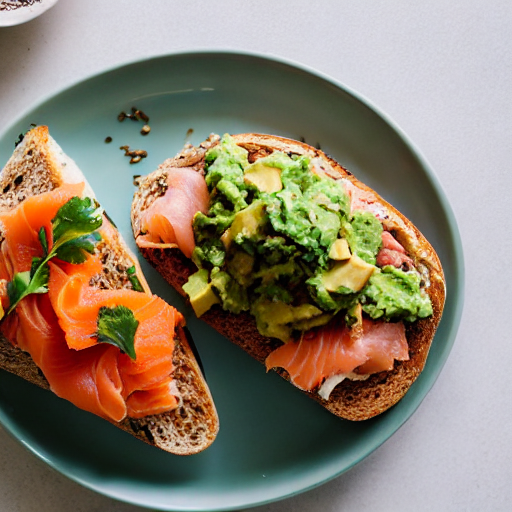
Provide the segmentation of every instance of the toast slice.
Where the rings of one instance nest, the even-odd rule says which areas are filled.
[[[424,367],[431,344],[442,314],[445,298],[445,281],[439,258],[430,244],[415,226],[403,215],[374,191],[362,183],[348,171],[321,151],[304,143],[275,136],[248,133],[231,136],[237,145],[247,150],[249,164],[278,150],[290,155],[304,155],[315,161],[323,173],[334,180],[346,179],[379,208],[382,214],[384,229],[391,232],[413,261],[425,284],[424,288],[432,303],[433,314],[426,318],[421,318],[406,326],[406,335],[409,351],[409,359],[405,361],[395,361],[393,370],[374,373],[365,380],[344,380],[334,388],[327,401],[314,391],[304,392],[337,416],[350,420],[365,420],[381,413],[395,404],[403,397]],[[169,169],[187,167],[204,174],[206,150],[218,143],[219,137],[212,136],[196,148],[188,146],[176,157],[166,160],[157,170],[145,177],[140,178],[132,205],[132,225],[135,238],[144,234],[141,223],[145,211],[166,191]],[[253,317],[247,312],[235,314],[224,311],[219,305],[215,305],[200,317],[234,343],[263,364],[268,356],[282,344],[279,340],[260,334]],[[140,252],[177,291],[186,296],[183,287],[190,275],[197,271],[196,265],[174,243],[158,244],[139,245]],[[285,379],[290,380],[289,373],[278,367],[277,372]]]
[[[177,409],[136,419],[127,417],[120,422],[110,421],[116,426],[147,443],[176,455],[188,455],[200,452],[209,446],[215,439],[219,428],[219,422],[213,399],[183,327],[179,325],[175,333],[175,346],[173,356],[173,381],[176,385],[179,402]],[[94,193],[74,161],[67,156],[49,134],[47,126],[38,126],[29,131],[18,146],[0,174],[0,213],[11,211],[29,197],[51,191],[65,184],[85,182],[84,195],[94,199]],[[142,273],[137,259],[128,248],[121,235],[104,214],[104,224],[111,226],[103,232],[101,241],[95,246],[95,254],[100,256],[104,271],[92,278],[91,284],[96,288],[111,290],[132,288],[132,282],[128,277],[127,270],[133,267],[138,281],[144,292],[150,294],[149,287]],[[0,340],[0,367],[45,389],[50,389],[48,382],[29,354],[17,348],[1,335]],[[5,240],[1,235],[0,244]]]

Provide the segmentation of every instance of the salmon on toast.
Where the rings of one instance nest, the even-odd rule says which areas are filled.
[[[175,157],[165,161],[156,171],[139,179],[132,206],[132,230],[141,254],[183,295],[188,297],[196,314],[267,367],[274,370],[334,414],[348,420],[364,420],[386,411],[403,397],[423,369],[442,314],[445,298],[445,279],[436,251],[409,219],[326,154],[306,144],[274,135],[248,134],[213,136],[197,147],[187,147]],[[182,202],[174,199],[172,175],[184,167],[202,191],[206,186],[210,198],[181,217],[151,223],[152,212],[185,211]],[[194,238],[192,247],[171,234],[192,227]],[[173,227],[162,230],[164,221]]]
[[[213,399],[188,340],[183,316],[174,308],[151,292],[136,258],[128,248],[119,232],[96,200],[93,191],[76,165],[49,135],[47,126],[38,126],[27,132],[0,174],[0,286],[3,315],[0,325],[0,367],[51,391],[82,409],[99,416],[147,443],[174,454],[189,455],[202,451],[214,441],[218,431],[219,423]]]

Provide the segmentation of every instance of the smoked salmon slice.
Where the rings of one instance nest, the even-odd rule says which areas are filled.
[[[364,319],[362,329],[350,329],[344,323],[343,318],[339,315],[325,326],[311,330],[304,334],[299,341],[286,343],[270,353],[266,360],[266,370],[279,367],[287,371],[293,384],[303,390],[310,391],[319,387],[324,380],[335,375],[348,374],[355,371],[362,375],[393,369],[394,359],[408,360],[408,347],[405,335],[405,328],[402,322],[392,323]]]
[[[172,377],[175,328],[183,322],[183,316],[157,296],[128,289],[108,290],[90,286],[91,278],[103,270],[99,256],[90,256],[83,264],[73,264],[54,259],[48,263],[50,271],[48,293],[28,295],[20,301],[13,312],[0,324],[0,330],[14,345],[29,353],[48,381],[53,392],[80,408],[116,422],[123,420],[127,416],[136,418],[174,409],[178,404]],[[12,211],[0,214],[0,221],[4,237],[0,259],[0,279],[10,281],[15,273],[30,270],[33,257],[42,257],[42,249],[38,234],[41,227],[45,228],[50,248],[52,243],[52,221],[60,207],[75,196],[82,196],[84,183],[75,185],[64,185],[52,191],[28,198]],[[116,346],[106,343],[97,343],[98,313],[101,307],[113,308],[121,305],[130,308],[138,322],[134,343],[136,358],[132,359]]]
[[[68,348],[63,331],[60,328],[47,294],[26,296],[17,306],[16,313],[19,322],[16,343],[19,348],[29,353],[36,364],[41,370],[50,384],[50,389],[58,396],[68,400],[78,407],[103,417],[120,422],[127,414],[126,404],[122,396],[122,383],[117,367],[118,349],[111,345],[99,344],[83,351],[75,351]]]
[[[407,256],[406,252],[403,246],[394,238],[392,234],[384,230],[381,235],[382,239],[382,246],[377,255],[376,262],[378,266],[382,267],[387,265],[391,265],[400,268],[404,264],[409,268],[413,268],[414,264],[411,258]]]
[[[368,319],[363,319],[363,331],[362,336],[365,346],[368,347],[368,360],[362,365],[357,368],[357,372],[361,375],[393,370],[394,365],[394,360],[404,361],[409,359],[408,347],[405,330],[405,325],[401,322],[396,322],[376,321]]]
[[[81,196],[84,186],[83,182],[78,184],[66,184],[52,191],[29,197],[22,202],[19,206],[8,212],[0,213],[0,222],[4,238],[1,249],[0,279],[9,280],[14,273],[30,270],[33,257],[42,255],[41,245],[38,240],[38,233],[41,226],[45,227],[49,244],[52,244],[51,235],[52,237],[51,221],[61,206],[74,196]]]
[[[181,251],[190,259],[195,245],[192,223],[195,214],[199,211],[206,214],[209,203],[209,193],[203,176],[191,168],[184,167],[182,168],[172,168],[168,170],[167,183],[167,189],[164,195],[156,199],[144,213],[141,220],[141,229],[144,235],[139,235],[136,240],[139,247],[153,247],[157,245],[170,243],[177,244]]]
[[[286,343],[271,353],[266,360],[267,370],[277,367],[283,368],[288,372],[293,383],[302,390],[312,390],[319,386],[325,378],[338,373],[348,373],[368,359],[368,350],[361,341],[361,337],[354,338],[349,330],[344,324],[343,319],[339,315],[323,327],[310,330],[305,333],[299,341]]]

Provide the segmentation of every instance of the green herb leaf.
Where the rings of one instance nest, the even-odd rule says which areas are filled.
[[[103,211],[96,201],[88,197],[85,198],[73,197],[58,210],[56,217],[52,220],[53,230],[54,247],[62,245],[69,241],[91,233],[99,228],[102,224],[102,215]]]
[[[22,272],[15,274],[14,279],[7,284],[7,294],[11,305],[15,303],[19,302],[26,291],[30,283],[30,272]]]
[[[133,266],[126,270],[129,279],[132,285],[132,289],[135,291],[140,292],[144,292],[144,290],[136,274],[136,270],[135,266]]]
[[[87,259],[87,255],[94,253],[95,244],[101,239],[101,235],[97,231],[91,234],[82,236],[64,243],[56,251],[56,257],[64,261],[75,264],[79,264],[85,262]]]
[[[125,353],[132,359],[136,359],[134,344],[135,335],[139,322],[135,317],[133,312],[127,307],[121,305],[111,308],[106,306],[100,308],[97,322],[98,328],[97,337],[98,335],[98,342],[107,343],[117,346],[121,351]]]
[[[43,253],[45,258],[48,254],[48,244],[46,232],[44,226],[42,226],[39,231],[38,236],[40,242],[43,249]]]
[[[48,290],[48,284],[50,273],[49,267],[47,261],[39,266],[32,277],[29,288],[29,293],[46,293]]]
[[[7,312],[8,315],[25,296],[32,294],[46,293],[48,290],[49,268],[46,262],[42,264],[42,258],[34,258],[31,271],[22,272],[15,274],[13,280],[7,284],[7,292],[10,306]]]
[[[31,267],[30,274],[30,278],[34,278],[33,277],[36,273],[41,265],[44,258],[40,257],[33,257]]]

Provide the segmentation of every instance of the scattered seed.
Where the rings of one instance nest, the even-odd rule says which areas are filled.
[[[139,162],[144,158],[148,157],[148,152],[143,150],[144,149],[130,149],[130,146],[120,146],[119,150],[124,151],[124,155],[130,157],[130,162],[131,164],[135,164]]]
[[[147,151],[143,150],[130,150],[129,146],[125,145],[126,146],[122,146],[119,148],[125,152],[125,156],[129,156],[131,158],[130,161],[131,164],[140,162],[141,160],[142,159],[147,157]]]
[[[150,133],[151,129],[149,125],[149,117],[142,111],[133,106],[131,109],[131,115],[123,111],[118,114],[118,121],[121,122],[128,118],[134,121],[142,121],[145,123],[140,132],[142,135],[146,135]],[[142,159],[147,157],[147,151],[143,150],[131,150],[128,145],[124,145],[119,148],[124,151],[126,156],[130,156],[130,163],[132,164],[140,162]],[[113,138],[107,137],[104,142],[111,142]]]
[[[132,107],[132,111],[133,115],[137,120],[141,120],[148,124],[149,121],[149,117],[142,111],[138,109],[135,108],[137,107]]]
[[[112,140],[112,137],[108,136],[105,139],[105,143],[107,143],[107,144],[112,142],[113,138]]]
[[[144,112],[139,109],[135,108],[137,107],[132,107],[132,113],[128,115],[125,111],[121,112],[118,116],[118,120],[121,122],[128,118],[134,121],[138,121],[141,120],[145,122],[143,123],[147,123],[149,122],[149,118]]]

